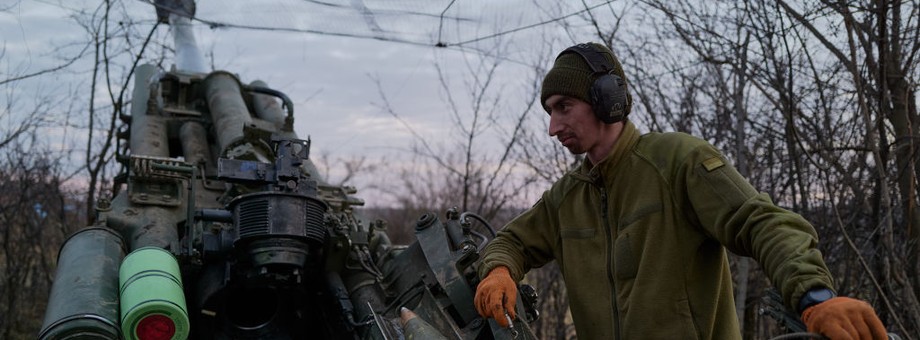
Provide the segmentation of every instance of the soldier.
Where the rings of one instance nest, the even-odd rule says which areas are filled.
[[[726,251],[755,258],[782,294],[786,307],[801,313],[809,331],[823,334],[833,339],[886,339],[886,331],[872,307],[864,301],[836,296],[832,278],[816,245],[818,239],[814,228],[799,215],[776,206],[766,194],[757,192],[710,143],[683,133],[650,133],[642,135],[626,117],[633,106],[625,75],[619,61],[607,47],[593,43],[575,45],[561,52],[542,83],[541,102],[550,116],[549,133],[573,154],[586,154],[585,162],[556,182],[533,207],[511,221],[485,249],[479,274],[483,279],[477,289],[475,304],[480,314],[508,327],[505,312],[515,317],[516,283],[531,269],[556,259],[565,279],[572,315],[580,339],[741,339],[734,303],[732,283]]]

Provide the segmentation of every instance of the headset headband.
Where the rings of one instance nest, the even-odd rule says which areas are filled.
[[[580,55],[588,64],[594,74],[605,74],[610,73],[613,69],[612,63],[607,60],[601,52],[591,45],[582,43],[570,47],[561,52],[557,58],[567,53],[574,53]]]

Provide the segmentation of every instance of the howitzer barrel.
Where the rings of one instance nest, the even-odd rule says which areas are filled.
[[[63,245],[59,255],[56,274],[39,339],[46,340],[95,338],[108,339],[119,339],[118,304],[118,272],[120,264],[125,255],[125,247],[120,235],[111,229],[100,227],[91,227],[79,231],[71,236]]]
[[[364,203],[353,188],[327,182],[310,158],[310,139],[301,140],[294,131],[294,104],[290,97],[258,80],[246,86],[234,73],[206,69],[192,35],[193,0],[155,0],[159,21],[173,25],[177,58],[174,70],[160,70],[152,64],[137,67],[130,115],[119,116],[130,130],[119,129],[118,139],[129,138],[128,148],[119,148],[117,160],[124,166],[115,181],[113,197],[97,202],[97,225],[74,234],[62,247],[58,269],[39,339],[126,339],[156,340],[192,338],[198,340],[252,339],[511,339],[511,331],[481,319],[473,306],[479,246],[489,239],[475,232],[456,209],[449,211],[447,224],[442,224],[435,213],[425,215],[416,226],[416,242],[410,245],[393,244],[385,233],[385,221],[379,220],[369,225],[359,209]],[[534,319],[520,318],[513,329],[522,333],[521,340],[534,338],[525,326]],[[402,328],[394,321],[402,305],[415,310],[404,314]]]

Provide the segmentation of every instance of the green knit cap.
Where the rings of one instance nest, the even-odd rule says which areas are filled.
[[[564,95],[580,99],[590,104],[591,100],[590,89],[597,76],[592,76],[592,70],[586,61],[576,53],[569,52],[558,56],[553,66],[543,79],[540,104],[545,106],[546,98],[556,94]],[[603,45],[595,43],[587,43],[603,54],[606,60],[613,64],[614,73],[629,83],[620,63],[611,50]],[[627,100],[626,115],[632,109],[632,99],[627,89]]]

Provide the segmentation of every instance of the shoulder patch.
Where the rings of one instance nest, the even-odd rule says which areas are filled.
[[[712,171],[721,167],[724,166],[724,162],[722,161],[720,157],[712,157],[702,162],[702,164],[706,170],[711,172]]]

